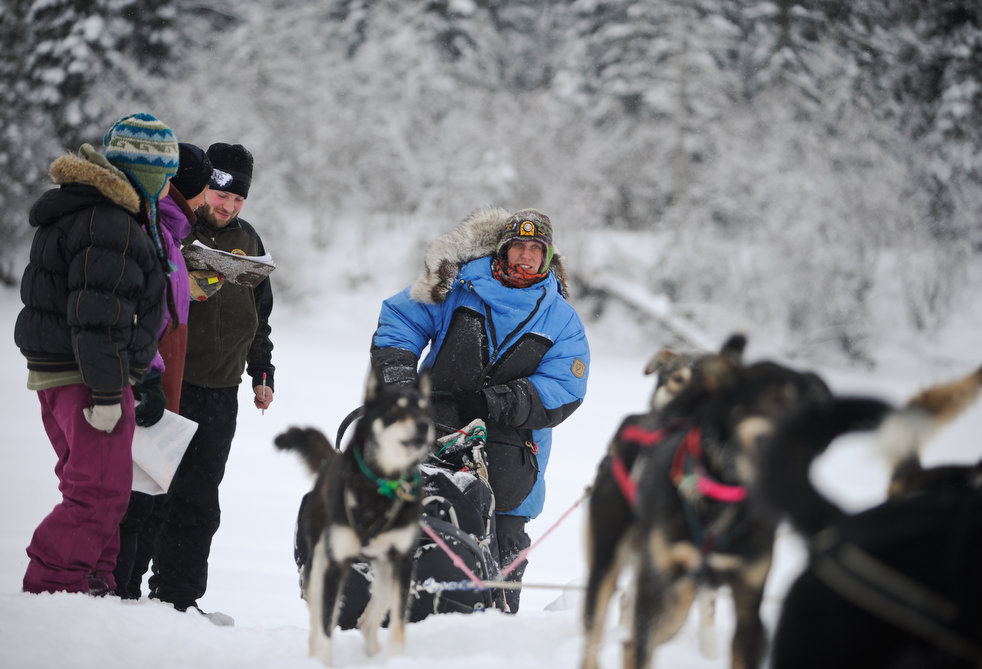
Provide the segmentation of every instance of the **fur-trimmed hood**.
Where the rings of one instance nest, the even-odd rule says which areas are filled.
[[[108,199],[132,214],[136,214],[140,208],[140,197],[125,175],[113,166],[90,146],[85,144],[80,149],[78,154],[66,154],[56,159],[50,167],[49,173],[55,185],[78,184],[92,186]]]
[[[414,300],[424,303],[437,304],[443,302],[454,285],[454,281],[463,265],[477,258],[494,255],[499,236],[511,212],[496,206],[487,206],[474,211],[454,229],[437,237],[428,247],[425,253],[423,270],[413,283],[410,294]],[[568,297],[567,277],[561,253],[556,248],[549,267],[557,279],[563,296]]]

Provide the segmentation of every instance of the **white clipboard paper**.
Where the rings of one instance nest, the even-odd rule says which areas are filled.
[[[132,451],[134,465],[132,490],[152,495],[165,494],[168,489],[185,452],[197,429],[197,423],[166,409],[161,419],[151,427],[136,427],[133,440]]]

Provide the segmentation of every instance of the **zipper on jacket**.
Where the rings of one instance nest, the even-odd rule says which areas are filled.
[[[503,339],[500,345],[496,345],[494,353],[491,355],[488,363],[483,369],[479,378],[479,382],[478,389],[484,388],[489,381],[491,369],[497,361],[504,350],[509,341],[515,337],[531,320],[538,311],[542,302],[547,294],[547,289],[543,285],[542,292],[535,305],[528,315]],[[485,304],[485,312],[492,343],[496,340],[496,335],[491,307],[486,301]]]

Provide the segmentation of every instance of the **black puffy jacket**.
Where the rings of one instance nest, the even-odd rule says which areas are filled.
[[[25,356],[30,370],[46,372],[80,371],[84,383],[92,389],[94,404],[117,404],[130,378],[142,379],[157,350],[157,336],[164,314],[164,272],[153,243],[137,218],[141,201],[129,181],[90,149],[89,159],[74,155],[61,156],[52,165],[50,171],[53,181],[62,187],[45,192],[30,211],[30,224],[37,228],[20,288],[24,306],[15,324],[15,342]]]

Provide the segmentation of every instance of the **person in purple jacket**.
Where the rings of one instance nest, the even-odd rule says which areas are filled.
[[[139,401],[135,411],[137,426],[149,427],[157,423],[167,408],[176,413],[179,407],[187,347],[189,303],[191,299],[202,300],[213,295],[222,285],[221,277],[211,272],[214,282],[208,283],[209,273],[196,271],[190,277],[181,250],[181,241],[189,235],[196,218],[195,209],[203,202],[213,170],[210,159],[199,146],[181,142],[179,146],[179,167],[176,175],[171,178],[169,190],[158,202],[158,220],[162,244],[172,269],[169,275],[165,300],[167,308],[159,334],[158,353],[142,383],[133,387]],[[142,578],[148,569],[159,522],[154,516],[155,496],[134,490],[131,495],[126,514],[120,524],[120,550],[114,572],[117,587],[114,593],[125,599],[140,599]],[[209,290],[206,294],[202,289],[202,284]]]

